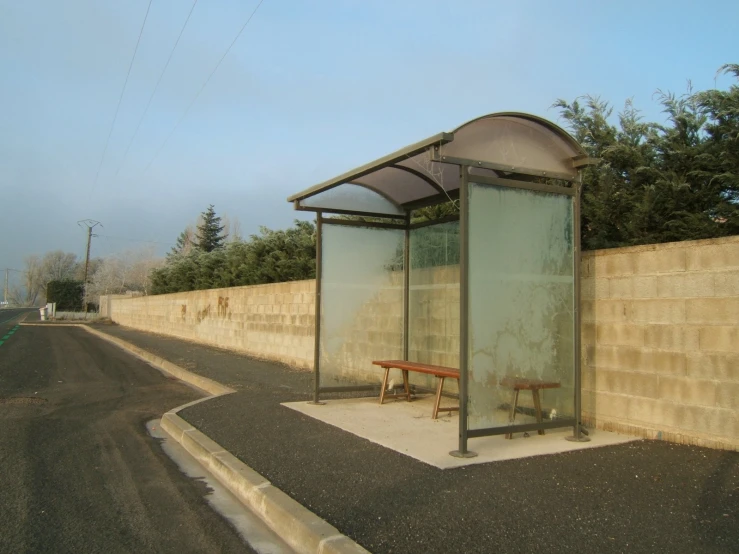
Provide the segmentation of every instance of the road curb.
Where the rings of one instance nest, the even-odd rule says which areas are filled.
[[[161,428],[168,433],[176,440],[243,503],[247,506],[296,551],[302,554],[333,554],[368,553],[368,551],[341,533],[335,528],[275,487],[265,478],[242,462],[206,435],[180,417],[177,413],[183,406],[166,413],[161,420]]]
[[[245,464],[217,443],[179,416],[178,412],[192,405],[236,391],[213,380],[197,375],[128,342],[83,324],[70,323],[53,325],[82,327],[92,334],[125,350],[168,374],[208,392],[210,396],[182,405],[167,412],[161,419],[161,427],[235,496],[261,519],[294,550],[301,554],[368,554],[368,551],[273,485],[264,477]],[[50,326],[45,323],[36,326]]]

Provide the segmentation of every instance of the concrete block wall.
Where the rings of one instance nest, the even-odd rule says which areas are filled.
[[[376,382],[381,384],[382,376],[380,368],[372,364],[373,360],[403,358],[403,296],[402,275],[390,275],[388,281],[365,301],[351,310],[343,302],[339,309],[348,316],[340,328],[334,325],[324,327],[321,339],[324,346],[332,345],[334,350],[327,349],[326,358],[322,358],[321,381],[325,386],[338,386],[357,383]],[[323,313],[324,318],[329,318],[333,323],[337,323],[337,314]],[[400,375],[392,377],[400,383]]]
[[[585,419],[596,427],[678,442],[734,449],[739,448],[739,237],[725,238],[585,252],[582,263],[583,406]]]
[[[140,330],[173,336],[201,343],[239,351],[261,358],[282,362],[298,368],[311,369],[313,364],[315,308],[315,280],[207,290],[134,298],[110,298],[111,317],[114,322]]]
[[[459,265],[413,270],[410,276],[409,320],[409,360],[450,367],[459,367],[460,287],[460,276]],[[432,376],[411,373],[410,378],[411,383],[431,389],[436,388],[436,379]],[[457,393],[457,383],[454,379],[445,384],[445,391]]]
[[[582,262],[582,363],[584,420],[595,427],[672,441],[739,450],[739,236],[716,239],[585,252]],[[213,290],[137,298],[111,298],[112,320],[127,326],[227,348],[306,369],[313,367],[315,304],[315,281],[297,282]],[[446,267],[415,276],[411,284],[411,316],[410,359],[456,367],[459,351],[458,268]],[[379,357],[396,357],[400,338],[393,330],[402,312],[399,289],[393,285],[363,304],[345,330],[349,341],[341,347],[342,364],[357,371]]]

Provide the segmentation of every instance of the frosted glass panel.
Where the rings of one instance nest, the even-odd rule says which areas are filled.
[[[459,244],[459,222],[449,222],[411,230],[410,241],[409,342],[409,359],[413,361],[458,368],[459,358],[460,297]],[[437,380],[432,376],[410,372],[410,383],[426,388],[434,388]],[[445,385],[445,392],[456,392],[457,380],[449,380]]]
[[[392,215],[405,215],[404,211],[383,196],[366,187],[350,184],[343,184],[303,200],[301,204],[306,207],[321,208],[339,210],[347,210]]]
[[[403,334],[403,261],[404,231],[322,224],[322,262],[320,360],[320,387],[326,387],[381,383],[381,368],[371,365],[373,360],[402,358]]]
[[[488,185],[469,184],[470,219],[469,264],[469,356],[468,423],[469,429],[483,429],[510,425],[509,408],[513,398],[512,379],[528,379],[546,383],[559,388],[546,388],[539,391],[544,419],[570,417],[574,415],[574,273],[573,214],[571,197]],[[514,424],[535,422],[532,392],[521,390]]]

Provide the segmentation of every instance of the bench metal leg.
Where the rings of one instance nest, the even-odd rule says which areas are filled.
[[[509,416],[509,423],[513,424],[515,420],[515,417],[519,395],[519,389],[514,389],[512,392],[512,396],[511,400]],[[512,433],[507,433],[505,436],[506,439],[512,439]]]
[[[410,402],[411,400],[411,395],[409,383],[409,374],[408,370],[402,370],[404,386],[407,401]]]
[[[532,389],[532,393],[537,423],[541,423],[543,421],[539,391],[538,389]],[[538,432],[539,435],[544,435],[545,431],[543,429],[539,429]]]
[[[386,370],[385,371],[382,384],[380,397],[379,401],[380,405],[382,405],[384,401],[385,393],[387,387],[387,383],[390,369],[389,367],[384,369]]]
[[[445,379],[444,377],[437,377],[438,381],[437,385],[437,389],[434,408],[432,416],[432,419],[437,419],[438,414],[439,410],[442,392]]]

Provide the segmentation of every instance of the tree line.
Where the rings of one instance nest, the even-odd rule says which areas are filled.
[[[48,301],[55,301],[55,291],[64,290],[83,286],[85,261],[73,253],[57,250],[46,253],[42,256],[32,255],[25,258],[21,282],[10,287],[8,293],[9,300],[13,305],[30,306]],[[132,292],[148,295],[151,291],[150,273],[154,268],[164,263],[163,259],[157,257],[153,248],[129,250],[104,258],[94,257],[90,259],[88,270],[87,299],[88,303],[96,303],[99,295]],[[82,300],[77,307],[64,309],[82,309]]]
[[[594,249],[719,237],[739,234],[739,86],[733,84],[726,90],[689,91],[681,96],[658,90],[656,94],[667,119],[664,123],[644,121],[638,110],[629,99],[613,121],[611,104],[596,97],[588,96],[569,102],[560,99],[554,104],[576,138],[590,155],[601,160],[598,165],[586,168],[583,173],[582,234],[584,248]],[[739,79],[739,64],[727,64],[718,72]]]
[[[259,233],[245,240],[239,237],[229,237],[212,204],[202,215],[196,229],[187,228],[179,235],[176,245],[168,255],[165,265],[151,272],[152,294],[158,294],[215,288],[261,284],[315,278],[315,226],[312,222],[298,221],[290,229],[274,231],[262,226]]]

